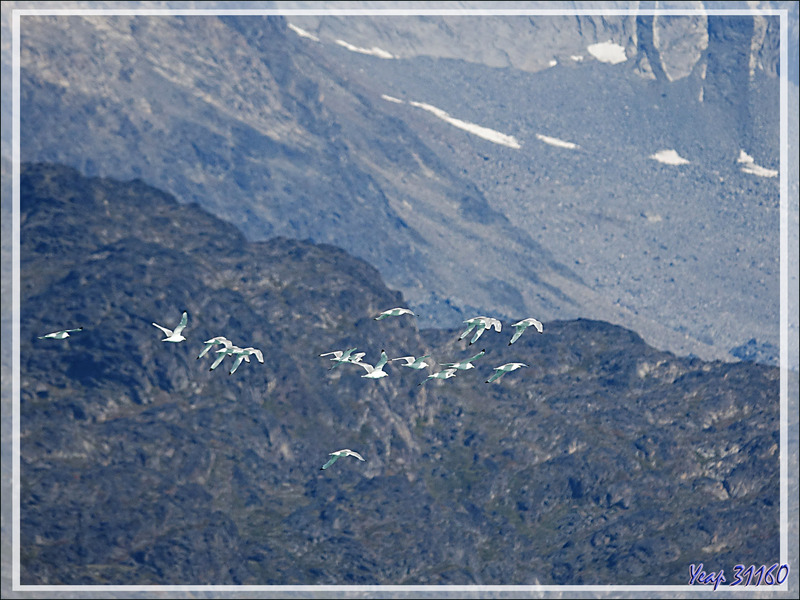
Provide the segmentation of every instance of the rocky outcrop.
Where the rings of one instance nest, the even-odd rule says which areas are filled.
[[[681,358],[651,348],[633,331],[596,320],[546,321],[543,335],[530,330],[509,347],[510,331],[486,331],[476,344],[487,351],[474,367],[447,381],[417,385],[425,376],[390,363],[388,377],[374,382],[361,378],[362,368],[346,364],[332,371],[320,352],[356,346],[374,360],[383,347],[391,357],[429,352],[437,363],[474,355],[455,329],[419,329],[412,318],[372,320],[379,310],[406,304],[402,295],[387,288],[374,268],[332,246],[282,238],[250,243],[229,224],[142,183],[84,177],[70,168],[40,164],[23,166],[21,204],[21,583],[26,584],[669,584],[685,583],[691,563],[729,570],[734,563],[772,564],[778,560],[778,370],[748,363],[730,364]],[[266,364],[243,364],[232,377],[222,368],[209,372],[210,357],[196,358],[205,340],[217,334],[263,350]],[[174,323],[184,308],[190,313],[185,342],[167,345],[150,322]],[[367,462],[341,460],[324,472],[319,469],[330,452],[346,446],[362,453]],[[516,359],[529,365],[491,384],[484,383],[494,367]],[[42,333],[73,324],[85,329],[62,341],[36,339]]]

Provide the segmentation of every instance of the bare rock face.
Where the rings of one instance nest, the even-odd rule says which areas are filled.
[[[747,363],[730,364],[681,358],[648,346],[636,332],[596,320],[549,321],[509,346],[510,331],[486,331],[478,342],[486,354],[454,379],[418,385],[426,376],[391,363],[383,380],[364,380],[362,367],[344,364],[333,371],[319,353],[356,346],[374,363],[383,347],[390,356],[430,354],[437,365],[474,355],[457,328],[420,329],[410,316],[374,321],[379,311],[406,303],[403,295],[386,287],[376,269],[336,247],[279,237],[251,243],[232,225],[141,182],[85,177],[69,167],[25,163],[21,179],[21,580],[23,584],[661,584],[684,584],[692,562],[717,570],[738,562],[770,565],[778,560],[778,369]],[[206,340],[217,335],[264,350],[265,364],[253,360],[228,376],[225,366],[209,372],[210,356],[196,359]],[[168,345],[150,322],[174,323],[184,308],[190,314],[184,342]],[[360,452],[367,462],[344,459],[322,472],[329,453],[345,446]],[[42,333],[72,323],[85,329],[61,341],[36,339]],[[484,383],[495,367],[511,360],[529,364],[491,384]]]
[[[251,242],[278,236],[334,245],[369,263],[417,309],[425,326],[457,326],[472,315],[491,312],[510,319],[529,313],[549,319],[593,318],[636,329],[648,343],[687,356],[736,361],[733,351],[755,336],[759,345],[778,347],[779,281],[779,123],[775,17],[696,16],[518,15],[494,20],[460,15],[408,17],[266,17],[26,16],[21,49],[21,153],[25,162],[57,161],[92,176],[139,178],[236,226]]]
[[[652,67],[672,81],[689,76],[707,52],[714,19],[727,20],[706,14],[705,9],[790,8],[787,2],[754,2],[747,6],[731,3],[662,0],[637,3],[637,8],[645,10],[677,11],[681,14],[632,15],[620,14],[588,15],[577,12],[589,10],[624,11],[631,9],[630,2],[575,2],[494,4],[494,11],[552,10],[553,14],[514,14],[482,16],[452,14],[397,17],[314,15],[291,15],[290,21],[320,42],[344,42],[362,51],[399,59],[423,56],[463,60],[492,67],[511,68],[535,72],[560,64],[586,60],[614,62],[605,52],[592,52],[591,47],[600,44],[613,44],[623,51],[622,60],[640,61],[643,53]],[[742,18],[746,28],[748,68],[753,72],[762,71],[772,78],[777,76],[779,31],[774,21],[755,13]],[[472,2],[450,2],[447,7],[454,12],[477,8]],[[315,4],[308,2],[289,2],[284,4],[288,8],[314,9]],[[386,8],[380,3],[360,2],[358,8],[371,9]],[[419,10],[442,8],[437,4],[415,3]],[[796,14],[791,25],[797,27]]]

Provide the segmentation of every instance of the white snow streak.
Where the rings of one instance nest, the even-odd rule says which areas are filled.
[[[672,165],[680,165],[687,164],[691,162],[683,158],[673,149],[667,150],[666,149],[658,152],[648,157],[662,163]]]
[[[307,38],[312,40],[316,42],[320,41],[318,37],[298,27],[289,22],[288,27],[301,37]]]
[[[779,173],[778,171],[765,168],[754,163],[754,158],[747,154],[744,150],[740,150],[740,154],[737,162],[743,165],[741,169],[744,173],[752,174],[763,177],[776,177]]]
[[[571,142],[564,141],[559,139],[536,133],[536,138],[550,145],[570,149],[575,149],[579,147],[578,145]]]
[[[395,103],[403,104],[402,100],[382,93],[381,98],[387,101]]]
[[[599,61],[613,64],[617,64],[627,60],[624,47],[611,41],[593,44],[587,47],[587,50]]]
[[[396,58],[391,53],[376,47],[369,49],[355,46],[343,40],[337,39],[335,43],[351,51],[370,55],[385,59],[391,59]]]
[[[421,108],[430,112],[454,126],[467,131],[489,141],[516,149],[521,147],[518,141],[512,136],[484,127],[458,119],[452,117],[445,111],[429,104],[412,101],[408,103],[413,106]]]

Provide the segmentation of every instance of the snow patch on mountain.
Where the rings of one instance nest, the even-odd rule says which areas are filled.
[[[320,39],[314,35],[291,23],[288,23],[288,28],[295,32],[298,36],[306,38],[316,42],[320,42]]]
[[[779,173],[779,171],[765,168],[755,164],[754,158],[746,153],[744,150],[740,150],[740,154],[737,160],[738,163],[743,165],[741,169],[743,172],[763,177],[776,177]]]
[[[385,59],[391,59],[396,58],[392,54],[377,47],[368,48],[364,48],[353,45],[341,39],[336,39],[335,43],[351,51],[374,56]]]
[[[557,138],[546,136],[542,134],[537,133],[536,138],[550,145],[563,148],[572,149],[576,149],[580,147],[578,145],[571,142],[564,141]]]
[[[627,60],[624,47],[611,41],[593,44],[587,47],[588,52],[592,54],[599,61],[613,64],[617,64]]]
[[[673,149],[663,149],[649,156],[649,158],[668,165],[678,165],[689,164],[689,161],[682,157]]]
[[[410,101],[410,105],[423,109],[430,112],[454,126],[492,142],[516,149],[521,147],[520,143],[512,136],[481,126],[452,117],[445,111],[434,106],[425,103]]]

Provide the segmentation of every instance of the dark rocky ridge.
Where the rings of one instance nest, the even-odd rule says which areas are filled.
[[[476,352],[457,340],[460,330],[417,330],[414,320],[371,320],[378,310],[405,303],[402,295],[386,288],[374,268],[336,248],[283,238],[248,243],[232,226],[141,183],[85,178],[66,167],[23,165],[21,209],[22,277],[21,310],[22,584],[129,584],[234,583],[260,584],[685,583],[690,563],[729,569],[736,563],[772,564],[778,560],[778,369],[686,359],[648,347],[634,331],[592,320],[547,322],[544,335],[525,334],[509,348],[510,332],[486,332],[477,344],[487,355],[455,379],[418,386],[421,375],[392,365],[383,381],[366,381],[357,367],[344,366],[331,373],[318,353],[355,344],[374,358],[383,346],[391,356],[425,351],[441,362]],[[233,377],[195,358],[203,340],[218,334],[264,349],[267,363],[243,365]],[[151,321],[170,325],[185,307],[190,314],[186,343],[165,345]],[[363,452],[367,463],[340,461],[330,471],[318,471],[327,453],[344,446]],[[531,365],[489,385],[483,383],[495,366],[515,359]],[[41,333],[74,324],[86,329],[63,342],[35,339]]]

